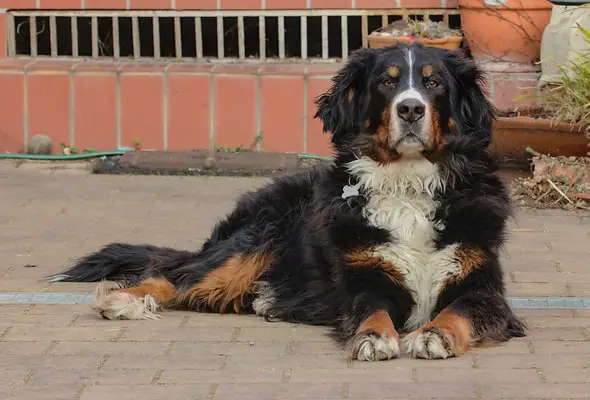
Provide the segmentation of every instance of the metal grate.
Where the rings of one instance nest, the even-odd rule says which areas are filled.
[[[442,9],[334,10],[313,10],[278,11],[274,10],[239,11],[16,11],[9,11],[8,26],[8,56],[13,57],[32,57],[153,60],[169,59],[208,62],[246,62],[302,60],[328,62],[346,58],[350,51],[367,46],[366,39],[368,33],[395,20],[408,19],[441,21],[453,28],[461,28],[458,10]]]

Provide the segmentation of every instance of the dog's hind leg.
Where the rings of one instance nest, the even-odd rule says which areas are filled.
[[[159,315],[156,312],[174,300],[176,295],[176,289],[173,284],[163,277],[152,277],[142,281],[137,285],[126,288],[113,290],[107,290],[104,283],[100,284],[97,289],[93,308],[104,318],[110,320],[123,319],[130,320],[153,319],[158,319]]]
[[[184,283],[176,296],[173,308],[200,311],[206,310],[219,313],[233,312],[239,313],[245,310],[250,311],[252,298],[260,285],[264,285],[259,280],[268,269],[273,265],[275,258],[273,254],[265,251],[259,252],[237,253],[230,257],[221,264],[210,269],[208,273],[198,279],[188,279]]]

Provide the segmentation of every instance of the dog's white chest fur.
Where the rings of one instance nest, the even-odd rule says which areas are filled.
[[[424,159],[404,160],[386,165],[381,165],[370,159],[364,157],[349,163],[348,168],[351,173],[356,176],[367,195],[368,202],[364,210],[364,215],[371,225],[388,230],[393,238],[392,242],[374,247],[374,255],[393,263],[404,276],[405,284],[412,293],[415,303],[404,330],[413,330],[429,320],[436,303],[437,297],[445,280],[459,272],[460,267],[455,260],[455,251],[457,246],[450,246],[436,251],[434,244],[437,223],[433,218],[437,205],[433,197],[435,190],[444,189],[444,182],[439,173],[437,166]]]

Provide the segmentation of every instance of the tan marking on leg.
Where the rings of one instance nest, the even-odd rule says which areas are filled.
[[[455,252],[455,257],[460,264],[461,268],[461,278],[465,278],[472,272],[477,269],[481,267],[485,260],[484,252],[478,249],[464,248],[458,248]]]
[[[449,284],[455,284],[460,282],[475,270],[479,269],[485,260],[485,254],[480,249],[458,248],[455,252],[455,261],[459,266],[460,268],[458,273],[450,276],[444,283],[441,289],[441,293]]]
[[[345,260],[351,267],[360,268],[375,268],[380,269],[390,276],[392,280],[402,281],[404,280],[404,276],[394,264],[379,257],[373,256],[366,250],[358,250],[345,254]]]
[[[472,342],[472,325],[470,320],[459,315],[455,312],[447,308],[440,312],[433,321],[427,323],[420,328],[424,331],[428,329],[437,328],[447,335],[452,339],[451,344],[452,350],[454,355],[460,355],[466,353],[470,347]]]
[[[378,310],[363,321],[360,325],[355,336],[354,335],[346,346],[350,351],[351,357],[363,361],[374,361],[391,359],[399,356],[399,335],[394,326],[388,312],[383,310]]]
[[[425,324],[415,331],[404,337],[404,342],[406,346],[406,351],[414,357],[418,358],[435,359],[444,359],[450,357],[462,355],[469,351],[473,344],[472,324],[470,320],[464,317],[460,316],[453,310],[446,308],[437,315],[434,320]]]
[[[395,328],[393,323],[390,317],[388,312],[383,310],[379,310],[364,320],[362,324],[358,327],[358,332],[363,332],[374,331],[380,335],[387,338],[394,338],[398,339],[399,335]]]
[[[112,320],[117,319],[137,320],[142,319],[158,319],[159,315],[155,313],[160,307],[165,306],[174,300],[176,293],[175,287],[165,278],[158,277],[156,278],[149,278],[143,281],[137,286],[115,290],[108,291],[103,282],[98,286],[93,307],[103,318]]]
[[[117,292],[124,293],[128,293],[138,297],[143,297],[150,294],[158,304],[163,304],[171,302],[176,297],[176,288],[165,278],[157,277],[159,278],[149,278],[141,282],[139,285],[127,288],[121,289]]]
[[[222,265],[208,273],[203,280],[190,288],[180,296],[179,301],[186,304],[189,308],[206,306],[221,313],[226,312],[231,303],[234,312],[238,314],[242,307],[245,295],[253,291],[255,282],[274,261],[274,255],[265,253],[247,255],[239,254],[232,257]]]

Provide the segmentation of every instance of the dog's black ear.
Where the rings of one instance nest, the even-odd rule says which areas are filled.
[[[473,61],[467,58],[462,54],[458,52],[448,52],[444,60],[445,64],[452,75],[455,87],[451,92],[451,104],[453,117],[455,120],[455,126],[460,135],[466,135],[474,138],[482,145],[486,147],[490,144],[491,140],[493,122],[496,111],[494,107],[490,101],[484,88],[486,83],[482,72]]]
[[[374,66],[374,61],[376,57],[376,50],[364,48],[351,53],[346,63],[333,78],[331,88],[316,99],[317,111],[313,118],[318,118],[323,122],[323,132],[331,132],[335,141],[340,137],[358,132],[362,125],[363,114],[369,100],[368,85],[368,78]]]

